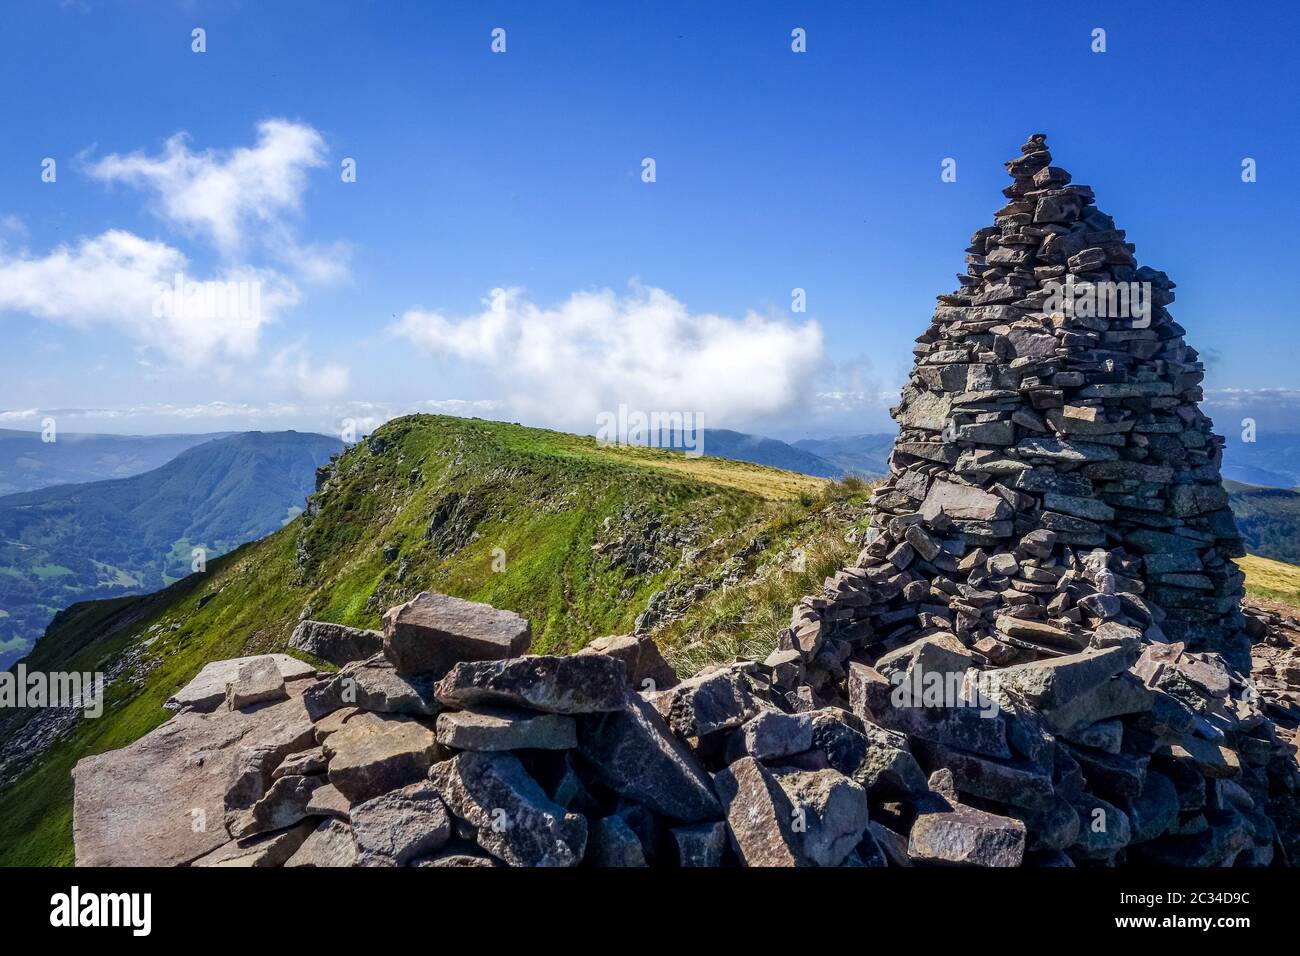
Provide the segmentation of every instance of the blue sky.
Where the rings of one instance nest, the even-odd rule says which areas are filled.
[[[402,411],[443,409],[590,432],[593,411],[617,406],[703,410],[708,422],[790,438],[889,430],[888,413],[938,294],[953,289],[970,232],[993,221],[1009,160],[1029,132],[1047,132],[1056,163],[1090,186],[1147,263],[1179,283],[1173,311],[1209,364],[1210,410],[1225,428],[1239,412],[1294,431],[1300,379],[1293,353],[1297,139],[1296,4],[1154,4],[915,3],[152,3],[88,1],[10,3],[0,15],[0,75],[4,78],[0,178],[0,426],[34,428],[52,411],[65,429],[134,432],[293,427],[332,431],[347,417],[365,426]],[[179,264],[187,276],[258,279],[267,313],[254,329],[158,323],[141,313],[142,282]],[[1242,158],[1257,161],[1258,182],[1241,182]],[[791,52],[793,28],[807,30],[807,53]],[[940,182],[943,159],[957,160],[957,182]],[[793,288],[806,289],[807,312],[791,313]],[[340,162],[356,159],[357,182],[341,182]],[[492,29],[506,30],[506,53],[491,52]],[[191,52],[193,28],[206,30],[206,53]],[[1106,29],[1106,53],[1090,51],[1095,27]],[[57,181],[41,182],[44,158],[57,160]],[[655,159],[656,182],[642,182],[643,158]]]

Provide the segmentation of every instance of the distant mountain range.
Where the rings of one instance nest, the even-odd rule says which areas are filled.
[[[828,479],[837,479],[849,474],[865,477],[881,477],[887,472],[886,461],[894,439],[893,435],[864,435],[822,440],[802,440],[791,443],[758,435],[723,429],[702,429],[702,443],[695,443],[693,432],[663,436],[658,446],[679,450],[702,447],[704,456],[753,463]]]
[[[155,591],[190,573],[194,548],[203,547],[209,559],[274,531],[294,517],[313,488],[315,469],[344,448],[339,440],[316,434],[251,432],[207,441],[184,451],[159,468],[127,478],[57,486],[0,497],[0,668],[6,667],[29,650],[56,612],[76,601]]]
[[[888,458],[896,437],[895,433],[874,433],[823,439],[804,439],[792,443],[797,449],[813,454],[834,466],[841,475],[855,475],[862,478],[879,478],[888,474]]]
[[[52,442],[44,441],[40,432],[0,429],[0,496],[57,485],[130,477],[162,466],[187,449],[237,433],[232,432],[143,436],[65,433],[56,431]]]
[[[1222,474],[1225,479],[1245,484],[1278,488],[1294,488],[1300,486],[1300,432],[1277,432],[1265,430],[1259,433],[1254,442],[1243,442],[1238,435],[1227,434]]]

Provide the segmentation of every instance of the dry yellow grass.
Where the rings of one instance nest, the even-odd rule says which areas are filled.
[[[1246,577],[1246,592],[1253,596],[1300,607],[1300,567],[1282,562],[1253,555],[1249,555],[1236,560]]]
[[[738,489],[772,501],[792,500],[804,495],[816,495],[824,489],[827,483],[825,479],[735,460],[704,457],[691,457],[679,452],[627,446],[596,446],[600,453],[639,465],[678,473],[697,480],[716,485]]]

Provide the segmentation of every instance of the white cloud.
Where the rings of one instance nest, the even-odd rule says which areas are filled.
[[[308,400],[321,401],[337,398],[347,391],[349,380],[349,368],[331,363],[316,365],[305,352],[300,344],[281,349],[273,358],[267,371],[271,380],[288,388],[298,395]]]
[[[153,190],[157,194],[156,213],[164,220],[183,229],[207,235],[226,256],[239,255],[249,244],[254,234],[269,247],[287,253],[297,248],[288,219],[300,212],[309,169],[324,165],[325,147],[323,138],[313,127],[280,119],[267,119],[258,124],[257,145],[226,150],[191,151],[186,133],[178,133],[167,139],[162,153],[152,156],[137,152],[126,155],[112,154],[88,166],[91,177],[108,182],[119,181]]]
[[[300,300],[298,289],[290,280],[271,270],[236,265],[206,278],[189,274],[187,256],[165,243],[143,239],[127,231],[111,230],[101,235],[58,246],[46,256],[32,256],[25,251],[10,256],[0,250],[0,311],[20,312],[83,330],[107,324],[141,344],[155,347],[175,362],[187,366],[201,365],[219,357],[246,358],[255,352],[261,327]],[[173,295],[178,274],[184,277],[180,302]]]
[[[668,292],[634,283],[629,294],[621,297],[610,290],[575,293],[557,306],[543,308],[525,299],[519,289],[493,289],[481,313],[457,320],[419,309],[408,311],[391,330],[433,355],[482,365],[495,379],[509,406],[523,417],[586,432],[594,427],[596,414],[623,405],[646,411],[701,411],[710,425],[785,411],[802,403],[822,356],[822,332],[815,322],[796,323],[749,312],[742,318],[691,312]]]

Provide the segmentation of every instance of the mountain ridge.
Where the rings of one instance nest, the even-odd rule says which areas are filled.
[[[312,489],[315,469],[344,447],[338,439],[298,432],[250,432],[198,444],[154,470],[126,478],[47,487],[0,498],[0,604],[7,612],[0,620],[0,667],[20,656],[37,639],[55,611],[81,598],[154,590],[188,574],[197,556],[205,559],[262,536],[290,519]]]

